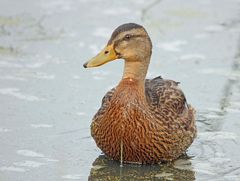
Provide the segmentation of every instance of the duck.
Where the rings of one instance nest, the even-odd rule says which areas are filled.
[[[108,158],[119,161],[123,163],[150,164],[155,164],[163,162],[170,162],[178,158],[185,153],[196,137],[197,131],[195,117],[196,111],[191,105],[187,103],[184,93],[179,87],[179,82],[163,78],[159,76],[152,79],[146,79],[146,77],[152,53],[152,42],[145,28],[141,25],[134,23],[127,23],[119,26],[114,30],[105,48],[98,54],[83,65],[84,68],[88,68],[97,67],[107,63],[120,59],[124,59],[124,69],[122,78],[116,87],[107,92],[103,98],[101,106],[92,119],[91,128],[91,134],[97,145]]]

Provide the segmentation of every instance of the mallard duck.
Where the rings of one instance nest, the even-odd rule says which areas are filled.
[[[186,99],[182,91],[178,86],[178,82],[171,80],[166,80],[159,77],[151,79],[145,79],[150,61],[152,50],[152,44],[149,35],[143,26],[133,23],[127,23],[116,28],[106,46],[99,54],[83,65],[85,68],[96,67],[117,59],[124,59],[125,63],[123,77],[117,86],[109,91],[103,98],[101,107],[93,118],[91,126],[91,134],[99,148],[104,152],[107,157],[127,163],[152,164],[164,161],[171,161],[181,156],[192,143],[196,135],[195,112],[194,108],[186,102]]]

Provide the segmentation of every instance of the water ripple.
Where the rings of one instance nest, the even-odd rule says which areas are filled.
[[[38,97],[32,95],[28,95],[21,93],[19,89],[17,88],[1,88],[0,90],[0,94],[4,95],[8,95],[16,97],[16,98],[28,101],[39,101],[43,100],[42,98],[38,98]]]

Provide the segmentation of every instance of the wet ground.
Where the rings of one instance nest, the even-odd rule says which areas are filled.
[[[0,180],[16,181],[29,180],[132,180],[197,180],[236,181],[240,180],[240,69],[240,0],[221,0],[217,1],[209,0],[195,1],[191,0],[183,1],[178,0],[134,1],[80,0],[42,0],[38,1],[26,0],[21,1],[13,0],[0,0],[0,146]],[[90,125],[92,117],[99,107],[102,98],[106,91],[117,84],[122,74],[122,60],[112,63],[99,68],[86,70],[82,68],[82,64],[104,46],[114,28],[125,22],[136,22],[144,25],[149,32],[154,45],[152,61],[150,67],[148,77],[153,77],[158,75],[179,81],[189,101],[197,110],[198,137],[188,151],[188,157],[180,159],[172,163],[152,166],[125,165],[122,169],[117,162],[107,160],[96,146],[90,135]]]

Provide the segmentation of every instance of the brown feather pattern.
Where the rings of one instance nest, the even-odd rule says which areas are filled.
[[[161,162],[162,161],[170,161],[175,159],[182,155],[191,144],[196,136],[195,111],[190,105],[187,105],[185,96],[178,86],[178,82],[170,80],[165,80],[160,77],[157,77],[153,79],[146,79],[144,87],[137,80],[126,78],[121,81],[117,87],[110,90],[104,97],[102,101],[102,105],[94,117],[91,126],[91,133],[98,147],[108,156],[116,160],[120,160],[120,143],[123,142],[123,161],[144,164],[148,163],[152,164]]]

